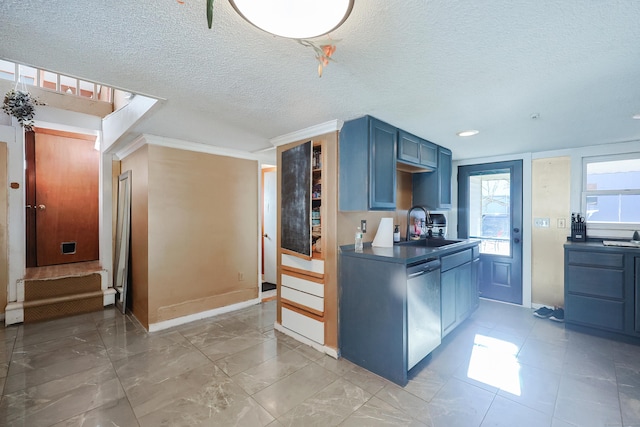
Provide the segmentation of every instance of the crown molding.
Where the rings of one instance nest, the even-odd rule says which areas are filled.
[[[340,131],[344,123],[342,120],[336,119],[300,130],[270,139],[269,142],[276,147],[290,143],[336,131]]]

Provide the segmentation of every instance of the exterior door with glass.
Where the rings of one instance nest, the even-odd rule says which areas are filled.
[[[522,305],[522,160],[477,165],[460,166],[458,170],[458,187],[459,225],[458,234],[460,238],[475,238],[481,240],[480,249],[479,288],[481,297]]]

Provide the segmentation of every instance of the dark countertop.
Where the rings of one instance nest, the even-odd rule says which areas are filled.
[[[611,240],[616,241],[620,239],[604,239],[589,239],[585,242],[579,242],[567,241],[564,245],[565,248],[591,250],[596,249],[609,251],[613,253],[618,253],[622,252],[624,253],[631,252],[640,254],[640,248],[629,247],[615,246],[605,246],[602,242],[605,240]]]
[[[404,246],[397,245],[393,247],[372,247],[370,243],[365,243],[362,254],[354,252],[354,245],[347,245],[339,247],[341,255],[371,259],[387,262],[405,264],[409,264],[431,258],[435,258],[479,245],[480,240],[474,239],[467,239],[454,244],[438,247],[432,247],[413,245],[408,245]]]

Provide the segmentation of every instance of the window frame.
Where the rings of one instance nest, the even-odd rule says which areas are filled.
[[[611,155],[591,156],[582,158],[582,172],[581,211],[585,216],[587,223],[592,225],[596,229],[605,231],[608,230],[637,230],[640,226],[640,222],[629,222],[625,223],[619,222],[606,222],[589,220],[587,216],[587,198],[591,196],[622,195],[640,195],[640,188],[636,189],[604,190],[587,190],[587,165],[593,163],[597,163],[613,161],[618,161],[634,159],[640,159],[640,152],[634,152],[625,154]]]

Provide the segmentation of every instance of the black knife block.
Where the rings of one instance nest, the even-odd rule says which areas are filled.
[[[571,225],[571,240],[574,242],[586,242],[587,233],[586,232],[586,222],[573,222]]]

